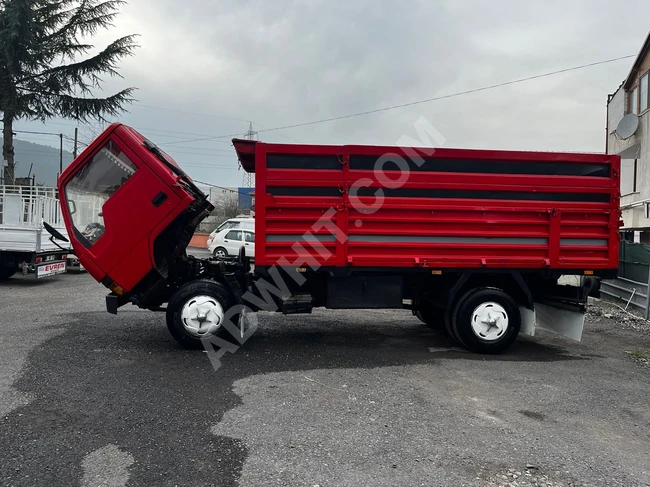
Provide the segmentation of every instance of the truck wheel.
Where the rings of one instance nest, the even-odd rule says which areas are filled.
[[[472,352],[491,354],[501,353],[513,344],[519,333],[521,325],[520,313],[517,305],[511,297],[501,290],[490,288],[478,288],[468,292],[458,300],[451,317],[452,328],[459,341]]]
[[[440,308],[437,308],[426,303],[421,303],[415,313],[416,317],[426,325],[433,328],[439,328],[444,327],[444,310]]]
[[[225,258],[228,256],[228,253],[226,249],[222,247],[219,247],[214,250],[213,255],[216,258],[224,259]]]
[[[0,281],[6,280],[13,276],[17,271],[17,268],[15,268],[11,266],[3,265],[4,266],[0,266]]]
[[[203,349],[202,339],[218,336],[226,339],[230,336],[223,324],[226,318],[226,312],[236,303],[231,293],[223,284],[208,280],[197,280],[181,286],[172,296],[168,304],[166,314],[167,325],[171,334],[183,347],[191,349]],[[232,317],[236,326],[236,319]]]

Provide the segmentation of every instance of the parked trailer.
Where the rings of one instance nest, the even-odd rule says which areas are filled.
[[[0,186],[0,280],[4,280],[21,271],[26,274],[32,270],[37,279],[65,273],[68,251],[61,248],[49,239],[50,235],[44,229],[44,221],[65,235],[66,230],[61,213],[57,188],[33,186]]]
[[[256,266],[252,271],[243,247],[236,262],[188,257],[185,250],[198,223],[214,208],[204,195],[170,157],[132,128],[114,123],[72,163],[59,180],[64,218],[76,255],[92,276],[111,290],[106,300],[109,313],[129,302],[146,309],[166,311],[168,329],[184,347],[199,348],[229,333],[241,341],[248,311],[266,310],[308,314],[314,308],[408,308],[427,325],[443,328],[458,344],[479,353],[498,353],[509,347],[521,332],[533,335],[537,325],[580,340],[587,296],[598,294],[599,278],[613,278],[617,273],[620,217],[619,202],[620,157],[611,155],[356,146],[288,145],[234,139],[233,144],[242,167],[256,176]],[[93,222],[101,229],[97,238],[85,238],[75,215],[87,210],[81,194],[94,194],[104,202]],[[560,285],[558,279],[573,274],[578,285]]]

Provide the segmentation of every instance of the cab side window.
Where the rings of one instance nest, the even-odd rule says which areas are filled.
[[[255,235],[254,233],[245,231],[244,233],[244,237],[246,242],[253,243],[255,240]]]

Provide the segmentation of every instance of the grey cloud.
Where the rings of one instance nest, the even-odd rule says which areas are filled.
[[[132,0],[110,36],[136,31],[142,33],[141,49],[123,65],[124,80],[110,80],[106,87],[139,86],[138,98],[145,104],[256,121],[267,128],[331,117],[461,91],[594,61],[637,52],[645,38],[650,5],[641,0],[627,0],[615,5],[601,0],[527,2],[504,0],[494,2],[445,0],[441,1],[276,1]],[[600,151],[604,146],[605,95],[615,89],[626,75],[633,60],[629,60],[536,81],[379,114],[289,130],[283,134],[302,143],[394,143],[405,133],[413,135],[412,123],[423,116],[433,123],[452,146],[519,149]],[[228,150],[227,139],[164,146],[195,177],[221,185],[236,185],[242,179],[233,155],[210,150]],[[137,127],[201,134],[244,133],[247,122],[156,110],[136,105],[123,120]],[[183,140],[181,135],[151,131],[147,135],[163,144]],[[270,131],[261,135],[264,140],[288,142],[284,136]]]

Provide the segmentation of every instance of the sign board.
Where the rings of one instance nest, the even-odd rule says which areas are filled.
[[[40,265],[36,267],[36,276],[38,279],[52,276],[60,274],[66,273],[66,262],[58,262],[56,263],[51,263]]]

